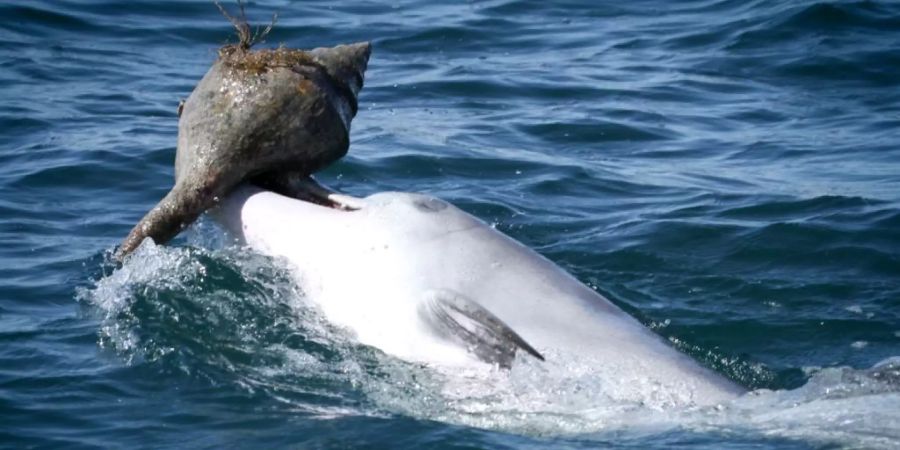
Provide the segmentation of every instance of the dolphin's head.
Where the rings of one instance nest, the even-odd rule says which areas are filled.
[[[217,60],[199,83],[181,108],[175,168],[175,185],[166,197],[142,219],[123,243],[118,252],[120,257],[135,249],[145,237],[152,237],[158,244],[168,241],[242,181],[261,179],[286,173],[308,175],[344,156],[348,150],[350,122],[357,110],[357,95],[362,87],[371,49],[369,42],[306,51],[286,48],[254,50],[242,45],[229,45],[221,49]]]

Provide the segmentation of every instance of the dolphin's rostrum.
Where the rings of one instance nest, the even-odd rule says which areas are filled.
[[[362,86],[370,52],[370,43],[364,42],[306,51],[286,48],[251,50],[253,40],[242,11],[240,19],[229,18],[238,28],[240,43],[221,47],[217,59],[183,105],[180,116],[175,169],[175,186],[132,230],[116,252],[119,259],[133,251],[147,236],[160,244],[168,241],[226,195],[242,181],[249,180],[270,184],[285,176],[308,175],[344,156],[348,150],[350,122],[357,110],[357,95]]]

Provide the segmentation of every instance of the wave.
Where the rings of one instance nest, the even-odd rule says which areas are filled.
[[[359,344],[347,332],[331,325],[299,292],[280,263],[228,245],[212,249],[158,247],[146,242],[124,265],[99,278],[93,285],[80,291],[78,297],[100,319],[100,343],[131,365],[163,373],[174,372],[214,385],[229,384],[265,397],[277,408],[285,408],[310,420],[331,420],[341,417],[385,417],[399,415],[534,436],[590,442],[663,436],[675,430],[701,436],[740,436],[747,439],[775,437],[821,443],[871,447],[887,446],[900,436],[896,431],[900,413],[900,359],[889,359],[863,371],[842,367],[806,369],[806,384],[791,390],[757,390],[735,400],[715,407],[672,410],[646,402],[622,401],[604,389],[602,375],[564,355],[555,355],[562,362],[551,367],[529,360],[520,361],[508,372],[487,366],[475,366],[462,370],[406,363]]]

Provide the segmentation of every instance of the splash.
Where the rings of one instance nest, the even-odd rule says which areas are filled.
[[[389,416],[395,414],[532,436],[569,436],[601,442],[626,437],[638,439],[678,431],[707,435],[789,439],[824,445],[845,445],[871,448],[888,447],[900,439],[900,359],[887,360],[870,369],[828,368],[810,370],[808,383],[798,389],[781,391],[759,390],[714,407],[674,409],[670,405],[685,403],[671,387],[641,385],[642,397],[629,397],[608,388],[601,365],[581,361],[577,355],[553,354],[548,364],[522,358],[508,371],[482,364],[447,367],[405,362],[358,343],[352,333],[335,326],[297,289],[290,270],[280,262],[228,244],[213,250],[156,246],[147,242],[126,263],[77,295],[99,316],[99,343],[130,364],[141,364],[217,383],[228,383],[271,399],[284,409],[316,421],[351,416]],[[210,244],[206,232],[195,238]]]
[[[567,436],[604,441],[625,436],[636,438],[678,431],[702,434],[795,440],[822,445],[842,445],[870,448],[889,448],[900,440],[900,368],[900,359],[888,360],[864,371],[844,367],[818,369],[803,387],[792,390],[757,390],[729,402],[709,407],[670,409],[653,402],[654,395],[648,395],[649,401],[623,401],[605,388],[601,374],[580,365],[576,359],[572,358],[554,368],[530,361],[523,361],[508,372],[486,367],[452,371],[433,368],[442,381],[425,395],[434,399],[428,402],[414,401],[403,405],[404,398],[380,399],[406,414],[464,425],[528,435],[547,436]]]

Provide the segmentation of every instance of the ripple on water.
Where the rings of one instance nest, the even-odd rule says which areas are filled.
[[[410,2],[257,2],[247,6],[253,23],[266,23],[277,9],[280,20],[265,44],[307,47],[373,39],[374,50],[348,157],[318,176],[326,184],[361,197],[382,190],[419,191],[446,198],[549,257],[696,359],[758,392],[713,411],[659,411],[629,403],[610,403],[600,375],[582,371],[576,360],[554,372],[523,364],[508,375],[487,370],[455,373],[403,363],[354,343],[351,334],[328,324],[305,302],[281,264],[229,246],[220,231],[202,223],[168,247],[150,247],[120,268],[106,254],[171,186],[178,100],[187,96],[233,31],[208,2],[13,0],[0,5],[0,161],[0,419],[0,447],[283,447],[308,446],[569,448],[622,447],[896,447],[900,400],[890,373],[869,368],[895,354],[900,333],[900,211],[898,153],[900,55],[897,51],[898,3],[889,1],[765,1],[703,0],[629,3],[502,1],[449,4]]]

